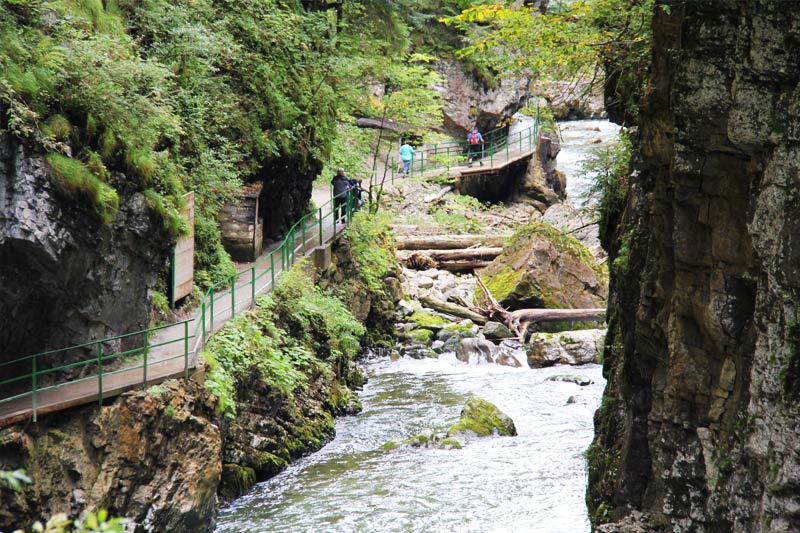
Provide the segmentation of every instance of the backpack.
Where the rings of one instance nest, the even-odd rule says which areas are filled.
[[[474,132],[470,134],[470,138],[469,139],[471,144],[478,144],[478,134]]]

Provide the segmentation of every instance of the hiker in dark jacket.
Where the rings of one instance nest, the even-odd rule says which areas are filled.
[[[337,221],[339,221],[346,216],[346,204],[348,196],[347,192],[350,188],[350,184],[344,170],[340,168],[332,180],[334,200],[334,216]]]

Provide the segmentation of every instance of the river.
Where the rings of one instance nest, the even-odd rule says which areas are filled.
[[[259,485],[220,513],[217,532],[515,532],[589,532],[584,496],[586,478],[583,454],[593,437],[592,418],[605,386],[599,365],[531,370],[489,365],[471,366],[456,360],[453,354],[444,354],[437,360],[377,360],[366,364],[369,381],[360,395],[365,409],[360,415],[338,419],[335,439],[316,454],[304,458],[273,479]],[[473,394],[489,400],[514,419],[519,435],[515,437],[495,437],[469,442],[462,450],[380,450],[383,443],[412,436],[428,428],[443,432],[458,419],[461,407]],[[595,382],[583,388],[571,383],[544,381],[547,376],[564,373],[586,376]],[[566,403],[574,395],[576,402]]]
[[[617,138],[620,127],[606,120],[559,121],[559,127],[561,139],[561,150],[557,158],[557,169],[567,175],[567,203],[579,208],[583,202],[585,190],[589,184],[590,176],[583,176],[581,172],[581,164],[592,151],[610,146]]]
[[[220,511],[216,532],[464,532],[577,533],[591,531],[584,500],[586,477],[584,453],[593,438],[593,417],[605,385],[600,366],[517,369],[488,364],[473,366],[460,362],[450,352],[437,359],[369,360],[364,366],[370,380],[359,394],[364,408],[361,414],[336,420],[336,438],[317,453],[302,459],[274,478],[255,486],[249,493]],[[490,400],[515,421],[518,437],[493,437],[470,442],[461,450],[380,449],[386,441],[408,438],[429,429],[442,433],[457,420],[462,406],[473,395]],[[602,138],[601,146],[615,139],[617,127],[606,121],[561,122],[563,141],[557,167],[568,175],[568,195],[574,205],[583,182],[577,175],[581,160]],[[571,383],[545,381],[554,373],[589,377],[594,383],[584,388]],[[566,402],[573,395],[575,403]]]

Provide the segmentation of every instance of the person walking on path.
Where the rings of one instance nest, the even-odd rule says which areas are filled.
[[[477,127],[473,127],[472,131],[467,135],[468,147],[468,162],[470,163],[476,159],[482,158],[484,140]],[[482,165],[482,160],[480,164]]]
[[[334,217],[336,221],[341,221],[346,215],[346,205],[348,197],[348,191],[350,187],[350,183],[345,173],[344,169],[340,168],[332,180],[334,203]]]
[[[413,147],[406,142],[404,142],[400,148],[400,153],[401,159],[403,163],[403,173],[408,176],[413,157],[415,152]]]

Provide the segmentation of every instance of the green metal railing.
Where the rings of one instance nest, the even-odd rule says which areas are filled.
[[[299,254],[301,258],[311,249],[333,238],[344,229],[344,223],[351,221],[358,204],[355,191],[346,191],[327,202],[314,212],[306,214],[290,228],[281,244],[250,267],[227,280],[208,288],[201,301],[195,318],[122,335],[102,339],[66,348],[48,351],[0,363],[0,376],[22,372],[14,377],[0,380],[0,394],[11,389],[24,389],[0,400],[0,406],[25,398],[30,398],[33,421],[37,420],[38,402],[42,393],[76,383],[96,381],[98,402],[102,404],[104,393],[103,380],[121,373],[134,373],[141,368],[140,379],[143,387],[148,383],[148,370],[174,360],[183,359],[183,378],[188,379],[190,370],[196,366],[199,352],[216,329],[238,313],[254,306],[257,296],[271,291],[281,273],[296,263]],[[151,343],[157,332],[174,328],[170,339]],[[54,383],[42,383],[59,380],[56,374],[66,371],[79,375]],[[65,360],[73,361],[59,366],[52,363]],[[172,352],[154,356],[154,350]],[[120,368],[106,369],[114,361]],[[196,325],[190,334],[190,325],[193,321]]]
[[[430,170],[445,169],[470,165],[469,157],[472,153],[478,157],[474,160],[481,163],[487,160],[491,167],[496,162],[508,160],[510,156],[519,153],[524,153],[535,149],[538,144],[540,131],[538,113],[531,126],[510,136],[505,133],[504,128],[499,128],[484,135],[484,143],[475,146],[463,141],[435,145],[430,149],[416,151],[413,155],[409,172],[412,177],[416,172],[421,175]],[[402,161],[393,157],[389,161],[391,182],[394,183],[396,175],[402,175]]]

